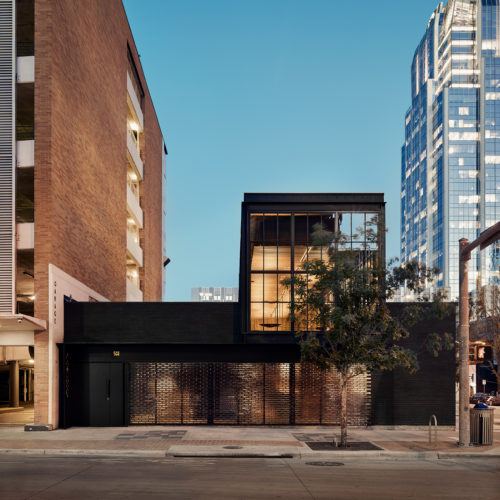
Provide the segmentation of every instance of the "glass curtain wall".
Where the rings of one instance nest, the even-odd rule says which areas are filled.
[[[484,227],[489,227],[500,220],[500,28],[500,7],[498,1],[483,2],[482,9],[482,56],[484,60],[484,99],[485,127],[484,192]],[[484,283],[500,284],[500,241],[486,249],[482,272],[485,277]]]
[[[294,297],[294,290],[284,285],[282,281],[295,275],[301,275],[306,277],[310,285],[314,284],[303,265],[316,260],[328,261],[328,247],[313,246],[312,235],[317,224],[331,232],[341,232],[344,237],[342,247],[361,251],[362,262],[366,264],[367,254],[374,254],[378,245],[374,241],[378,236],[378,218],[376,213],[325,212],[307,213],[260,212],[249,214],[250,284],[250,332],[295,332],[295,325],[290,322],[290,304]],[[316,330],[315,325],[306,317],[307,330]]]

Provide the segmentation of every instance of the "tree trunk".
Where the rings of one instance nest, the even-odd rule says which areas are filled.
[[[348,379],[346,374],[342,374],[341,379],[341,442],[340,446],[346,449],[347,445],[347,387]]]

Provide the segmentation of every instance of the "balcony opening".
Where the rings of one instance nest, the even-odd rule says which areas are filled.
[[[16,176],[16,223],[30,223],[34,222],[34,168],[32,167],[27,168],[17,169]]]
[[[140,269],[139,267],[134,260],[129,257],[127,257],[127,279],[133,283],[138,289],[141,289],[141,283],[139,275]]]
[[[16,253],[16,297],[17,301],[16,308],[16,313],[34,316],[35,293],[34,286],[34,250],[18,250]]]
[[[140,237],[139,228],[136,221],[135,220],[130,214],[127,214],[127,230],[131,235],[133,238],[134,242],[138,245],[140,245]]]
[[[17,57],[32,56],[34,55],[34,0],[16,0],[16,49]]]
[[[140,153],[140,127],[139,122],[132,110],[127,105],[127,130],[133,141],[138,152]]]
[[[139,179],[135,169],[131,164],[130,160],[127,158],[127,183],[135,197],[138,203],[140,202]]]
[[[34,139],[34,83],[24,83],[16,86],[16,141],[30,140]]]
[[[128,57],[128,65],[127,70],[128,72],[137,97],[142,111],[143,111],[143,103],[144,93],[136,67],[129,47],[127,47],[128,51],[127,55]]]

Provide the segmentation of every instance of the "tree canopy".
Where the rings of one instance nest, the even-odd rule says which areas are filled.
[[[374,218],[363,233],[360,229],[358,237],[363,243],[352,249],[343,233],[331,233],[319,224],[314,227],[312,246],[320,246],[327,251],[328,259],[309,261],[303,264],[302,272],[284,281],[293,291],[294,299],[291,305],[291,319],[294,323],[300,342],[302,360],[311,363],[327,372],[333,368],[339,372],[341,383],[341,445],[346,447],[347,425],[346,401],[348,381],[367,370],[391,370],[399,365],[414,373],[418,368],[417,353],[401,345],[400,341],[409,336],[409,327],[428,314],[443,316],[447,311],[440,294],[433,297],[432,306],[423,308],[416,304],[407,307],[403,316],[396,316],[391,313],[386,303],[402,285],[419,295],[431,283],[439,270],[414,262],[399,267],[392,261],[386,266],[378,251],[380,228]],[[441,336],[429,334],[426,346],[436,354],[442,349],[453,345],[454,340],[451,335]]]

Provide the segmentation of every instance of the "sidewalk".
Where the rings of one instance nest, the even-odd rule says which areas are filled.
[[[457,432],[448,428],[438,430],[437,443],[429,443],[428,429],[406,428],[391,429],[385,428],[358,428],[348,429],[349,442],[368,442],[381,449],[365,450],[336,450],[320,451],[314,450],[306,443],[331,442],[335,436],[339,440],[340,432],[339,427],[246,427],[212,426],[142,426],[99,428],[74,428],[44,432],[25,432],[22,426],[0,426],[0,453],[18,453],[60,455],[87,455],[161,457],[169,456],[198,457],[288,457],[323,459],[357,457],[384,459],[446,458],[486,458],[500,460],[500,422],[496,419],[493,446],[476,446],[468,448],[457,448]]]

